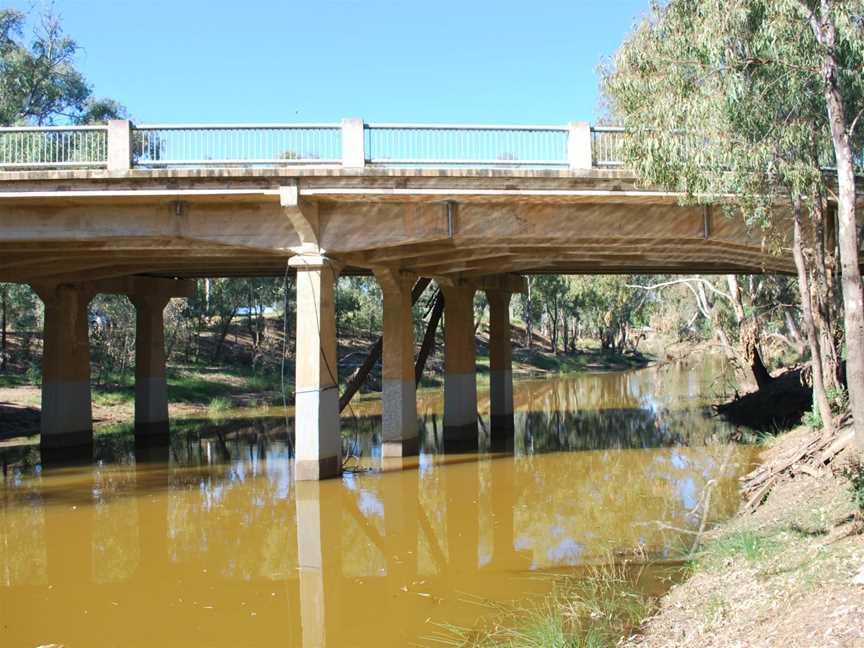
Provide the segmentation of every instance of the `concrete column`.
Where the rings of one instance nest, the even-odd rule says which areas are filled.
[[[475,450],[478,443],[476,374],[473,302],[475,288],[463,285],[450,287],[442,286],[445,302],[445,375],[444,398],[444,440],[445,450]]]
[[[338,476],[341,472],[341,441],[339,422],[335,304],[334,293],[338,270],[332,260],[319,255],[299,255],[291,258],[289,264],[296,269],[296,294],[297,304],[296,337],[295,426],[295,480],[316,480]]]
[[[135,414],[135,436],[143,438],[165,437],[168,433],[168,406],[166,382],[166,362],[164,346],[164,332],[163,311],[169,300],[168,296],[157,294],[134,294],[130,298],[136,309]]]
[[[375,273],[383,293],[382,438],[382,458],[399,457],[418,454],[418,428],[414,366],[415,343],[412,310],[412,289],[416,278],[412,275],[389,270],[380,270]]]
[[[92,447],[92,413],[90,383],[90,356],[88,332],[88,306],[93,294],[89,288],[79,284],[42,284],[32,286],[45,304],[45,320],[43,334],[43,359],[41,425],[41,446],[43,450],[61,449],[65,451],[77,448],[85,455]]]
[[[509,307],[511,296],[509,290],[486,290],[490,313],[489,347],[490,361],[491,430],[493,442],[511,437],[514,430],[513,407],[512,354]]]

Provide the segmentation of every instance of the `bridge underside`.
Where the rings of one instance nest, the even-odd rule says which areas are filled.
[[[0,281],[31,283],[45,303],[42,448],[87,447],[92,440],[86,307],[94,293],[127,293],[137,309],[136,432],[143,441],[164,435],[168,428],[162,312],[170,296],[190,296],[195,287],[184,278],[297,274],[296,477],[315,480],[341,472],[337,382],[334,289],[337,276],[347,273],[375,274],[384,294],[383,413],[384,459],[398,460],[417,451],[417,423],[413,367],[415,345],[411,315],[412,286],[417,277],[432,277],[443,287],[445,299],[445,446],[468,450],[478,441],[472,302],[476,290],[486,290],[491,307],[490,364],[493,436],[505,442],[513,427],[509,309],[510,296],[525,284],[518,276],[530,273],[793,273],[789,251],[773,256],[742,222],[717,210],[679,205],[677,196],[637,189],[624,173],[598,170],[580,172],[431,169],[257,169],[27,172],[0,174]]]
[[[322,250],[353,272],[369,272],[380,266],[454,280],[501,273],[794,272],[791,255],[774,256],[764,249],[759,237],[747,231],[741,218],[729,218],[720,211],[678,205],[676,196],[637,189],[617,172],[484,171],[372,170],[354,174],[294,171],[288,176],[239,169],[220,172],[187,170],[134,171],[109,180],[104,172],[36,172],[3,174],[21,179],[0,181],[0,252],[0,281],[93,279],[140,274],[179,277],[280,275],[299,247]]]

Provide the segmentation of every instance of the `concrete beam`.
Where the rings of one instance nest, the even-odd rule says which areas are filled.
[[[118,278],[106,279],[88,282],[94,293],[127,295],[131,298],[135,296],[156,296],[160,299],[164,299],[166,303],[171,298],[187,298],[195,296],[196,284],[195,280],[178,280],[154,277],[127,276]]]
[[[412,291],[416,277],[410,274],[387,269],[376,269],[375,274],[383,293],[383,352],[382,383],[382,459],[418,454],[418,428],[414,366],[415,343],[412,310]]]
[[[448,286],[439,284],[444,295],[445,305],[445,373],[444,396],[444,438],[445,450],[475,450],[478,442],[476,372],[476,354],[474,336],[473,300],[475,289],[472,285],[458,285]]]
[[[289,263],[296,271],[297,316],[296,323],[295,440],[295,480],[317,480],[338,476],[341,472],[342,452],[339,422],[335,304],[334,290],[340,267],[331,260],[321,255],[299,255],[291,258]]]

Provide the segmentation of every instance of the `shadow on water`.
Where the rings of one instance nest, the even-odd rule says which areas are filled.
[[[685,531],[699,527],[698,505],[709,487],[713,489],[709,522],[730,516],[738,506],[737,479],[752,459],[749,448],[727,443],[728,428],[705,414],[712,371],[699,365],[517,383],[515,390],[515,433],[505,452],[495,450],[487,416],[481,419],[478,454],[444,455],[439,393],[421,393],[418,400],[422,452],[402,470],[380,471],[380,406],[374,402],[358,404],[355,417],[343,418],[344,450],[373,471],[322,482],[293,481],[292,426],[278,410],[235,412],[223,419],[174,420],[168,445],[137,445],[131,425],[96,437],[93,463],[86,468],[41,469],[38,446],[3,448],[4,473],[0,530],[0,645],[115,645],[119,636],[125,646],[255,645],[316,646],[421,646],[437,623],[472,627],[496,604],[547,594],[553,585],[548,574],[579,576],[584,567],[636,547],[656,561],[675,559],[691,538]],[[662,590],[667,573],[649,567],[644,573],[652,590]],[[488,412],[488,395],[480,394],[479,410]]]

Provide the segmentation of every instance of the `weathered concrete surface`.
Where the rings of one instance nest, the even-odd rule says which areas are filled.
[[[297,272],[296,369],[295,406],[295,480],[316,480],[338,475],[341,471],[341,440],[339,424],[335,311],[334,290],[339,268],[330,259],[319,255],[298,255],[290,261]]]
[[[509,307],[512,293],[504,290],[491,290],[486,290],[490,314],[489,339],[491,415],[491,432],[493,439],[512,436],[514,429],[513,406],[512,353]]]
[[[87,307],[94,294],[88,286],[79,284],[33,284],[34,288],[45,305],[45,320],[43,338],[43,359],[41,422],[41,447],[48,449],[92,446],[92,413],[90,387],[90,357],[88,331]]]
[[[130,297],[136,309],[135,384],[135,436],[165,436],[168,431],[168,407],[164,342],[164,331],[163,312],[170,298],[166,295],[158,294],[137,294]]]
[[[383,296],[382,433],[382,457],[398,457],[418,453],[418,428],[414,371],[414,325],[412,313],[412,291],[416,276],[380,268],[376,274]]]
[[[382,267],[455,281],[505,272],[794,272],[790,255],[770,255],[759,236],[747,231],[742,220],[698,207],[679,207],[677,195],[638,188],[626,172],[593,169],[568,171],[509,169],[313,169],[289,166],[272,169],[179,169],[108,171],[89,170],[0,172],[0,253],[0,281],[74,281],[142,274],[178,277],[282,275],[287,259],[300,250],[318,249],[346,266],[346,272],[366,272]]]
[[[471,450],[478,443],[477,411],[476,367],[473,302],[475,287],[467,285],[441,286],[445,301],[445,368],[444,391],[444,438],[445,450]]]

